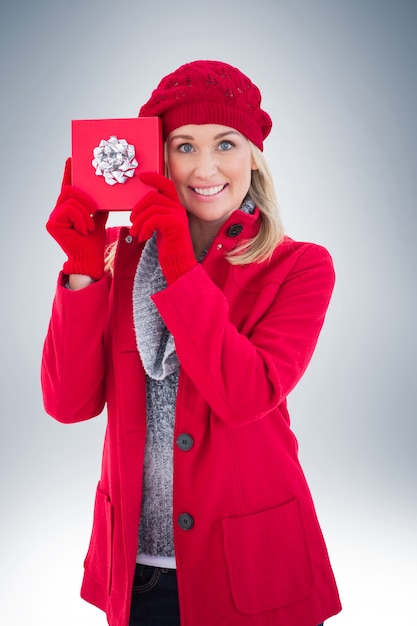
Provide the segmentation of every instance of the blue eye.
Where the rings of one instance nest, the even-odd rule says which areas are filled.
[[[230,150],[233,146],[233,143],[227,140],[223,140],[219,145],[219,149],[222,151],[226,151]]]
[[[178,146],[178,150],[181,152],[188,153],[192,151],[192,147],[191,144],[187,143],[185,143]]]

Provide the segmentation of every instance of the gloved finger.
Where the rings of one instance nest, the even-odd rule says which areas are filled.
[[[153,208],[156,210],[156,207],[166,207],[167,209],[174,210],[178,211],[179,207],[181,210],[181,205],[155,191],[149,191],[144,197],[139,200],[132,210],[131,215],[131,221],[138,215],[148,209]]]
[[[167,216],[167,211],[171,211],[165,207],[161,207],[154,205],[150,206],[152,207],[148,207],[142,211],[137,211],[135,215],[133,210],[130,218],[132,225],[130,229],[130,233],[134,236],[138,236],[144,224],[150,220],[154,219],[158,222],[160,226],[164,223],[169,223],[169,213]]]
[[[151,238],[155,231],[160,232],[161,224],[161,219],[160,215],[152,215],[143,221],[141,220],[137,220],[131,229],[131,234],[137,238],[141,242],[146,241]]]
[[[61,192],[63,188],[65,186],[71,186],[72,184],[72,160],[70,156],[66,160],[64,168],[64,172],[61,187]]]
[[[170,222],[174,216],[180,213],[178,210],[177,205],[173,205],[170,200],[164,199],[171,204],[164,204],[161,202],[158,204],[152,204],[143,208],[144,209],[136,207],[131,211],[130,220],[133,224],[137,222],[144,222],[154,216],[158,217],[162,225]],[[162,201],[162,196],[159,196],[159,201]]]
[[[75,200],[83,205],[88,213],[93,214],[96,212],[97,208],[96,204],[89,195],[80,189],[69,185],[63,185],[60,195],[57,201],[57,206],[63,202],[67,200]]]
[[[144,172],[139,174],[141,181],[148,185],[155,187],[160,193],[175,201],[175,202],[179,202],[178,195],[173,181],[169,179],[163,175],[156,172]]]
[[[47,230],[52,236],[58,231],[67,230],[74,230],[78,233],[85,236],[94,231],[95,227],[93,219],[89,213],[85,209],[83,205],[73,199],[64,202],[53,211],[47,223]]]

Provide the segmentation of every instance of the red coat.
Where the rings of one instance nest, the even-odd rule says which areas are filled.
[[[182,626],[315,626],[340,610],[339,597],[309,490],[298,460],[296,440],[290,428],[286,398],[306,369],[318,339],[334,283],[334,269],[328,252],[320,246],[285,239],[269,262],[233,267],[223,257],[241,239],[253,235],[258,218],[238,211],[223,226],[203,262],[153,298],[159,312],[173,335],[181,367],[177,400],[174,445],[174,535]],[[106,278],[75,293],[58,284],[42,360],[42,386],[46,411],[60,422],[72,423],[98,416],[107,402],[108,421],[103,454],[102,472],[96,495],[93,532],[85,564],[82,597],[105,611],[111,626],[127,626],[137,546],[145,436],[145,377],[135,340],[132,310],[132,283],[142,247],[121,228],[113,282]],[[177,521],[184,512],[192,517],[192,527],[185,531]],[[191,435],[193,446],[182,449],[180,434]]]

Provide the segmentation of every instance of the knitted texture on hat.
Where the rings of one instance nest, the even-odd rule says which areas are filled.
[[[148,101],[140,108],[139,117],[161,117],[165,139],[175,128],[189,124],[219,124],[234,128],[263,150],[263,140],[269,135],[272,125],[272,121],[269,115],[261,109],[261,94],[257,86],[238,69],[220,61],[201,60],[185,64],[162,79]]]

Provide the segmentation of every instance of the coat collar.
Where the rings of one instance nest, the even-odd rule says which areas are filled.
[[[249,239],[255,236],[259,229],[260,223],[260,211],[256,207],[252,214],[238,209],[233,212],[222,226],[219,231],[212,244],[219,249],[222,248],[226,253],[234,248],[243,240]]]

